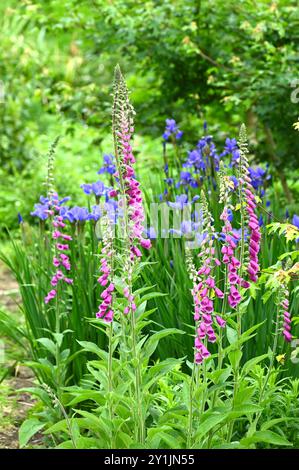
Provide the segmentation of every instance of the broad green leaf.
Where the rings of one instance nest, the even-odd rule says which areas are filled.
[[[30,419],[25,420],[22,424],[19,429],[19,442],[20,448],[21,448],[25,447],[29,440],[40,430],[45,426],[45,423],[41,423],[38,419],[34,418],[30,418]]]
[[[57,354],[56,346],[54,342],[48,338],[38,338],[37,341],[43,345],[55,358],[56,352]]]
[[[185,334],[185,332],[181,330],[174,328],[167,328],[160,331],[153,333],[148,340],[144,348],[144,356],[146,357],[150,357],[153,353],[158,345],[158,344],[161,339],[170,335],[179,334]]]
[[[237,331],[234,329],[228,326],[226,328],[226,334],[228,341],[230,344],[234,344],[237,340],[238,336],[237,335]]]
[[[263,431],[267,430],[271,427],[282,422],[291,421],[299,421],[299,418],[287,417],[284,417],[280,418],[276,418],[269,421],[267,421],[261,425],[261,431]]]
[[[95,344],[91,342],[85,341],[77,341],[84,350],[91,352],[102,358],[104,360],[108,359],[108,353],[105,351],[101,349]]]
[[[265,443],[272,444],[278,446],[293,446],[293,444],[291,443],[285,438],[278,434],[268,430],[264,430],[266,431],[256,431],[252,436],[241,439],[240,443],[243,445],[251,445],[251,444],[260,442]]]
[[[245,375],[257,364],[265,359],[269,357],[269,354],[264,354],[259,356],[258,356],[247,361],[244,365],[242,371],[243,374]]]
[[[229,360],[232,367],[235,371],[238,368],[240,361],[242,357],[242,352],[239,350],[233,350],[228,353]]]
[[[217,425],[227,419],[228,413],[227,409],[225,412],[221,412],[209,411],[204,414],[201,419],[198,425],[198,429],[195,435],[195,438],[198,439],[205,435],[212,429]]]

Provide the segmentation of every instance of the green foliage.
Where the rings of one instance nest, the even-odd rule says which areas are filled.
[[[69,225],[73,285],[65,287],[56,304],[45,305],[44,298],[49,289],[52,267],[50,228],[47,221],[31,227],[29,214],[41,194],[46,175],[44,149],[59,135],[55,180],[59,196],[72,196],[72,205],[87,203],[79,184],[94,181],[100,162],[99,153],[111,152],[110,125],[108,116],[111,70],[119,60],[128,72],[128,82],[138,114],[136,148],[137,159],[136,174],[143,185],[147,205],[165,191],[162,163],[170,163],[170,172],[179,182],[182,160],[198,139],[198,129],[204,119],[217,121],[209,127],[219,143],[245,119],[256,150],[256,162],[267,160],[280,180],[266,187],[271,209],[260,198],[258,206],[268,223],[284,216],[286,200],[292,213],[298,210],[293,198],[299,191],[295,170],[298,136],[290,127],[297,117],[291,98],[293,74],[292,65],[296,57],[295,41],[298,18],[295,2],[282,0],[272,4],[262,1],[197,2],[176,0],[135,2],[129,0],[81,2],[35,0],[22,2],[2,1],[0,69],[1,176],[0,205],[1,229],[16,228],[18,211],[25,217],[17,237],[11,233],[12,252],[2,251],[0,258],[10,269],[19,285],[22,302],[20,309],[26,322],[20,324],[5,311],[0,311],[0,333],[21,348],[25,364],[34,370],[38,385],[23,390],[38,398],[39,403],[19,430],[20,447],[25,447],[36,433],[42,431],[49,446],[60,448],[243,448],[298,447],[298,405],[299,385],[296,364],[298,349],[283,345],[279,312],[281,286],[290,285],[290,305],[292,312],[297,310],[299,289],[293,284],[298,276],[297,227],[276,221],[263,231],[259,283],[250,286],[248,298],[240,304],[237,312],[227,309],[225,334],[217,330],[217,343],[211,347],[211,355],[202,366],[194,366],[194,341],[193,310],[184,239],[156,239],[146,261],[135,267],[131,283],[137,308],[134,315],[124,316],[123,284],[125,261],[123,241],[117,240],[116,272],[114,278],[116,320],[109,326],[94,318],[101,289],[96,281],[99,267],[98,248],[102,246],[96,235],[94,221]],[[161,130],[167,117],[176,117],[189,142],[167,144],[159,150]],[[215,175],[212,170],[199,185],[213,212],[216,231],[221,231],[219,193],[210,183]],[[242,219],[243,201],[234,196],[236,224]],[[167,201],[186,190],[174,185],[166,196]],[[294,316],[293,334],[298,333],[299,318]],[[190,187],[188,195],[197,196],[201,191]]]

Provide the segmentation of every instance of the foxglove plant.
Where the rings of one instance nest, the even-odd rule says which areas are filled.
[[[148,249],[151,247],[151,241],[143,237],[144,228],[142,224],[144,220],[144,212],[142,202],[142,194],[140,188],[140,183],[136,180],[134,168],[135,159],[132,152],[131,140],[134,129],[133,117],[135,113],[133,108],[129,100],[128,90],[125,82],[118,65],[115,70],[114,93],[113,114],[112,118],[116,165],[117,170],[114,175],[119,182],[119,189],[121,197],[119,201],[119,205],[123,212],[123,226],[125,242],[127,249],[125,260],[124,272],[126,272],[126,278],[123,279],[125,286],[124,295],[127,299],[127,305],[124,310],[124,313],[134,312],[136,308],[132,291],[132,278],[134,261],[142,256],[141,247]]]
[[[135,322],[136,305],[133,292],[133,279],[137,261],[142,255],[141,248],[149,249],[151,245],[150,240],[143,237],[144,230],[143,223],[145,217],[142,202],[142,195],[139,183],[136,179],[134,169],[135,159],[132,152],[131,139],[134,131],[133,122],[134,109],[130,103],[126,84],[118,65],[115,69],[113,101],[112,127],[114,143],[116,170],[113,174],[117,185],[117,189],[112,189],[109,193],[110,198],[118,196],[117,213],[121,226],[124,243],[115,250],[111,220],[107,217],[106,231],[104,231],[101,264],[101,275],[97,281],[105,288],[101,295],[102,301],[96,316],[109,324],[109,354],[108,375],[109,391],[112,391],[113,374],[112,367],[112,356],[113,352],[112,341],[114,310],[113,304],[115,287],[114,283],[115,269],[120,268],[122,273],[123,296],[126,302],[122,313],[129,316],[131,328],[130,333],[131,340],[130,344],[134,363],[135,381],[135,394],[134,401],[136,405],[134,412],[135,434],[137,439],[143,444],[145,438],[144,429],[144,422],[141,391],[141,371],[140,358],[137,351],[137,336]],[[110,420],[114,419],[111,399],[109,405]],[[128,329],[122,317],[121,322],[123,329]],[[123,330],[123,337],[126,343],[129,339]],[[116,259],[121,266],[113,266]],[[118,306],[123,304],[118,302]]]
[[[69,244],[65,242],[71,241],[72,237],[62,231],[66,225],[63,221],[63,218],[61,214],[62,206],[60,205],[58,196],[54,189],[54,180],[53,176],[54,158],[55,149],[59,140],[56,138],[48,154],[48,171],[47,178],[48,202],[48,206],[47,213],[50,218],[52,225],[52,237],[55,243],[54,247],[53,264],[56,270],[51,279],[51,284],[54,288],[49,291],[44,300],[47,305],[52,300],[57,296],[58,288],[62,283],[71,284],[73,283],[73,279],[67,276],[67,275],[71,268],[69,255],[67,253],[69,249]]]
[[[202,202],[202,209],[204,225],[203,230],[207,235],[203,238],[199,255],[202,265],[197,274],[199,282],[193,286],[192,294],[194,299],[194,318],[197,323],[197,334],[195,340],[195,346],[196,350],[195,359],[196,363],[201,364],[210,354],[205,344],[207,341],[213,344],[216,340],[215,332],[213,327],[214,297],[223,298],[224,294],[216,285],[215,278],[215,269],[221,264],[219,260],[215,255],[215,248],[214,243],[216,239],[216,233],[213,224],[213,219],[209,211],[207,201],[203,192],[201,193]],[[225,322],[221,316],[217,315],[215,317],[216,322],[221,328],[225,326]]]
[[[258,255],[260,248],[261,233],[258,218],[255,212],[256,206],[256,200],[249,172],[249,165],[247,155],[249,152],[248,150],[246,128],[244,124],[240,127],[239,144],[239,184],[240,194],[242,226],[242,241],[241,256],[240,260],[242,269],[244,258],[244,222],[247,223],[249,234],[249,255],[247,259],[247,271],[249,278],[252,282],[257,282],[259,269]],[[243,209],[244,211],[243,202],[245,206],[246,213],[244,214]]]

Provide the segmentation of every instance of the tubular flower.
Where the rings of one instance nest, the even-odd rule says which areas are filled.
[[[51,279],[51,286],[55,287],[46,296],[44,300],[46,304],[56,297],[58,284],[64,282],[67,284],[73,284],[73,279],[66,276],[66,272],[71,270],[71,268],[69,256],[65,253],[60,253],[63,251],[65,252],[69,250],[69,245],[61,242],[73,240],[71,236],[62,232],[65,227],[65,223],[63,222],[63,218],[60,214],[62,208],[59,202],[58,196],[55,192],[50,192],[49,199],[49,208],[47,212],[52,218],[52,227],[53,225],[52,237],[55,241],[55,246],[53,260],[53,264],[56,270]]]
[[[194,317],[197,327],[195,341],[195,347],[196,351],[195,358],[196,363],[201,364],[210,354],[205,343],[208,342],[212,343],[216,341],[216,337],[213,325],[214,297],[223,298],[224,294],[220,289],[216,287],[214,271],[217,266],[221,263],[215,256],[215,249],[213,245],[216,235],[213,225],[213,220],[208,208],[206,198],[202,192],[204,228],[207,235],[202,241],[199,256],[202,262],[202,266],[195,276],[193,268],[188,270],[192,273],[193,285],[192,293],[194,304]],[[219,326],[223,328],[226,322],[220,316],[216,316],[216,321]]]
[[[113,260],[114,252],[113,239],[112,224],[110,219],[108,215],[105,215],[102,220],[102,224],[104,224],[103,243],[103,247],[101,251],[102,258],[101,259],[101,266],[100,268],[101,274],[97,281],[100,285],[106,287],[101,294],[101,298],[102,300],[97,313],[96,312],[96,317],[102,319],[107,323],[113,322],[114,313],[113,306],[113,293],[115,289],[113,282]]]
[[[142,202],[142,194],[140,188],[140,183],[135,179],[134,165],[136,161],[132,152],[132,147],[130,142],[134,131],[133,122],[133,116],[135,113],[133,108],[129,101],[127,88],[119,67],[117,67],[115,73],[113,121],[113,131],[115,139],[116,151],[117,171],[114,175],[119,179],[123,198],[120,203],[124,210],[126,219],[125,236],[129,239],[131,258],[141,257],[140,246],[147,249],[151,247],[151,241],[143,237],[144,228],[143,223],[145,217]]]
[[[245,125],[243,124],[240,129],[239,146],[240,153],[239,164],[239,170],[240,176],[239,180],[243,198],[245,195],[245,201],[246,219],[248,227],[249,237],[249,259],[247,267],[247,272],[251,281],[256,282],[258,278],[257,275],[259,271],[259,266],[258,255],[260,248],[260,243],[261,235],[259,223],[257,215],[255,213],[256,205],[256,201],[252,184],[249,172],[249,166],[247,156],[248,152],[247,143],[247,138]]]
[[[128,300],[128,308],[125,308],[125,314],[135,310],[136,306],[131,292],[132,276],[132,265],[136,259],[142,257],[141,247],[148,249],[151,247],[151,241],[143,237],[144,228],[143,223],[145,217],[142,202],[142,195],[139,182],[136,179],[134,169],[135,159],[132,152],[131,140],[134,131],[133,122],[134,110],[129,100],[127,87],[118,65],[115,70],[114,94],[113,113],[113,132],[115,147],[116,166],[117,170],[114,175],[119,182],[121,197],[119,201],[119,205],[123,213],[123,221],[124,235],[128,248],[127,259],[124,266],[124,270],[126,273],[126,278],[123,283],[128,286],[129,292],[128,296],[124,295]]]
[[[289,299],[288,301],[289,293],[288,288],[284,285],[283,292],[283,299],[281,303],[282,317],[282,334],[284,337],[285,341],[290,342],[291,342],[292,338],[291,329],[291,316],[289,310]]]
[[[236,242],[233,236],[232,227],[231,223],[229,220],[229,213],[227,207],[225,207],[220,217],[223,220],[224,224],[223,232],[225,236],[224,244],[221,250],[223,256],[222,259],[223,263],[227,265],[229,290],[228,302],[231,307],[234,308],[240,303],[241,299],[241,295],[238,290],[237,286],[242,285],[243,281],[238,273],[238,269],[240,266],[240,262],[235,256],[235,250],[237,246]]]

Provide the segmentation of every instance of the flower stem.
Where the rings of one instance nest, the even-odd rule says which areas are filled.
[[[188,422],[187,443],[187,449],[190,449],[192,444],[193,436],[193,401],[194,385],[195,371],[196,365],[195,360],[194,358],[193,363],[192,372],[190,385],[189,394],[189,411]]]
[[[142,405],[141,379],[140,361],[137,353],[136,342],[137,344],[136,331],[135,312],[131,309],[131,331],[132,339],[133,359],[134,363],[133,364],[135,371],[135,390],[136,402],[135,425],[135,433],[137,438],[141,444],[144,444],[145,435],[143,414]]]
[[[108,337],[109,343],[108,348],[109,346],[108,367],[108,380],[109,402],[109,417],[111,425],[111,448],[113,449],[115,446],[114,440],[113,419],[113,402],[112,398],[113,386],[113,346],[112,342],[113,338],[113,323],[111,322],[108,327],[109,331]]]

